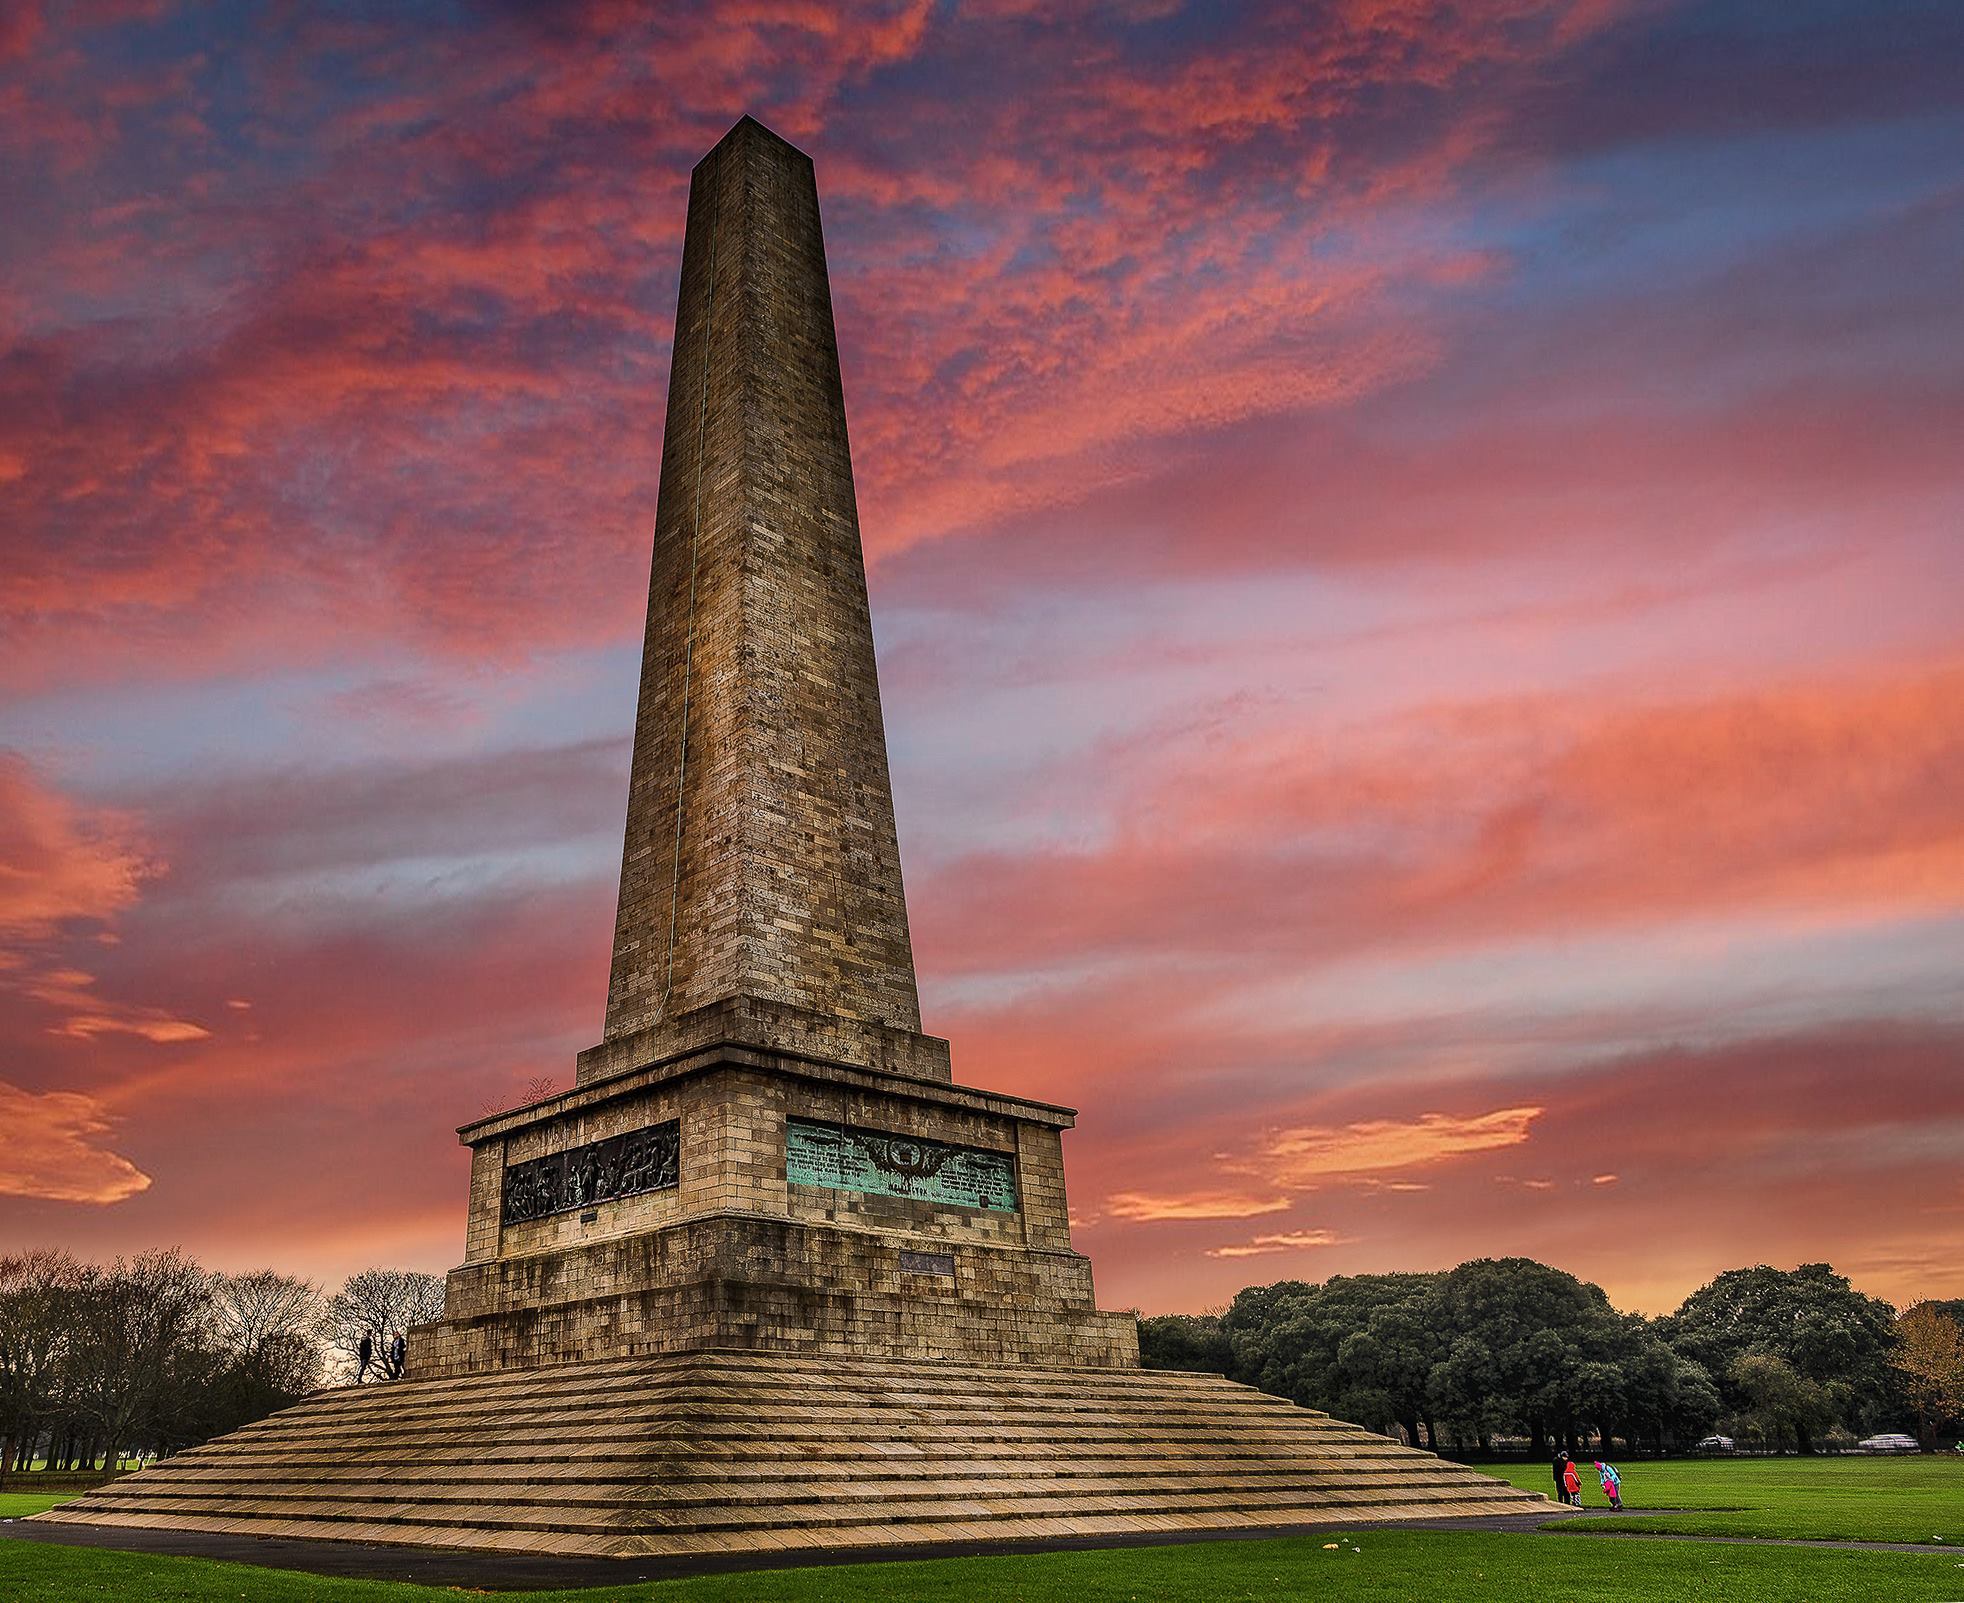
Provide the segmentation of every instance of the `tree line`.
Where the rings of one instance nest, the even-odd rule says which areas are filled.
[[[37,1250],[0,1257],[0,1479],[16,1468],[39,1464],[49,1471],[112,1470],[127,1459],[162,1456],[262,1417],[324,1384],[395,1378],[394,1342],[408,1327],[441,1316],[442,1283],[437,1277],[403,1270],[369,1269],[353,1275],[331,1296],[309,1281],[268,1269],[239,1275],[209,1271],[176,1249],[147,1252],[105,1264],[86,1264],[61,1251]]]
[[[1716,1430],[1746,1449],[1816,1452],[1880,1431],[1910,1430],[1930,1447],[1942,1432],[1964,1429],[1964,1301],[1919,1303],[1901,1312],[1858,1291],[1827,1264],[1728,1270],[1659,1319],[1617,1311],[1600,1287],[1531,1259],[1472,1260],[1448,1271],[1339,1276],[1318,1284],[1290,1281],[1243,1289],[1221,1313],[1140,1318],[1141,1358],[1148,1367],[1211,1371],[1434,1450],[1489,1453],[1502,1438],[1578,1454],[1589,1441],[1605,1452],[1619,1438],[1630,1451],[1680,1451]]]

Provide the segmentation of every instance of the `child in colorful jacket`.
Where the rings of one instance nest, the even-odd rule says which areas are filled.
[[[1576,1464],[1571,1460],[1565,1464],[1563,1482],[1567,1501],[1572,1505],[1580,1506],[1580,1479]]]
[[[1612,1465],[1602,1461],[1595,1461],[1594,1466],[1599,1473],[1602,1489],[1609,1501],[1612,1509],[1620,1511],[1622,1507],[1620,1492],[1620,1475]]]

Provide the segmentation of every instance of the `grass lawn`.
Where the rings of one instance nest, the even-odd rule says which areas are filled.
[[[20,1518],[39,1513],[81,1495],[75,1491],[42,1492],[38,1491],[0,1491],[0,1519]]]
[[[1586,1595],[1614,1596],[1618,1603],[1835,1603],[1886,1599],[1917,1603],[1964,1598],[1964,1559],[1824,1550],[1714,1546],[1662,1541],[1587,1541],[1548,1535],[1371,1531],[1367,1527],[1326,1551],[1323,1537],[747,1573],[569,1592],[499,1593],[516,1603],[564,1599],[689,1603],[1142,1603],[1315,1600],[1319,1603],[1565,1603]],[[139,1597],[150,1603],[304,1603],[431,1603],[457,1593],[409,1585],[333,1579],[194,1559],[155,1557],[0,1540],[0,1595],[15,1603],[62,1603],[82,1597]]]
[[[1678,1533],[1932,1543],[1937,1538],[1964,1551],[1964,1456],[1920,1455],[1903,1457],[1755,1458],[1618,1462],[1626,1509],[1677,1508],[1696,1512],[1644,1517],[1640,1528]],[[1585,1462],[1584,1505],[1602,1510],[1604,1517],[1564,1523],[1564,1530],[1588,1531],[1618,1526]],[[1547,1466],[1536,1463],[1480,1467],[1521,1486],[1539,1491],[1551,1485]]]

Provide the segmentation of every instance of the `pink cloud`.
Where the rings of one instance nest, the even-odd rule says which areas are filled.
[[[1533,1123],[1546,1109],[1524,1105],[1461,1118],[1429,1111],[1412,1120],[1381,1119],[1361,1121],[1338,1127],[1296,1127],[1275,1132],[1264,1144],[1259,1161],[1277,1184],[1310,1188],[1324,1179],[1422,1167],[1469,1154],[1504,1149],[1528,1141]]]
[[[1108,1217],[1131,1220],[1178,1220],[1244,1218],[1285,1211],[1292,1205],[1286,1196],[1265,1196],[1217,1191],[1203,1191],[1187,1195],[1167,1196],[1135,1192],[1119,1192],[1105,1199],[1103,1210]]]
[[[1347,1244],[1349,1239],[1329,1230],[1310,1229],[1259,1235],[1247,1243],[1226,1245],[1205,1249],[1205,1256],[1218,1259],[1237,1259],[1331,1247]]]
[[[0,1145],[0,1195],[49,1201],[103,1205],[120,1202],[150,1187],[151,1178],[102,1144],[114,1125],[102,1103],[90,1096],[71,1092],[32,1093],[0,1080],[0,1126],[7,1130],[7,1141]]]
[[[44,937],[68,919],[106,920],[134,901],[144,880],[162,871],[162,866],[147,854],[132,818],[111,810],[82,808],[46,783],[21,754],[0,751],[0,938],[11,942]]]

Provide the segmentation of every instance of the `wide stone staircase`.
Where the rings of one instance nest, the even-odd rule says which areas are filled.
[[[1536,1513],[1547,1499],[1217,1376],[1142,1370],[1058,1369],[706,1352],[325,1391],[269,1418],[123,1478],[38,1518],[45,1521],[424,1546],[622,1557],[1220,1531],[1455,1515]]]

